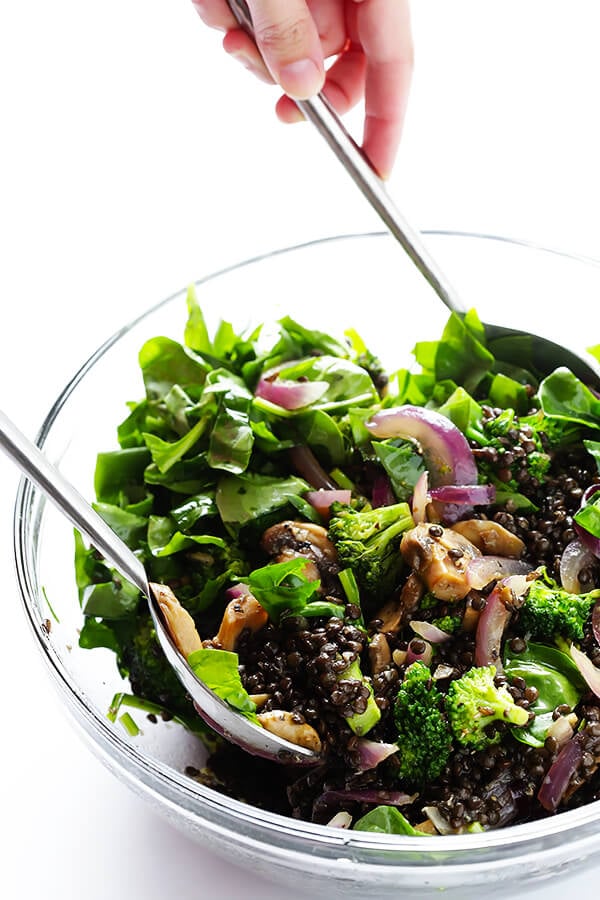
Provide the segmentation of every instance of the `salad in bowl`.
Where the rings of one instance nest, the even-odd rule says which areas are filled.
[[[474,833],[541,819],[598,799],[600,780],[600,398],[569,369],[538,372],[521,339],[518,350],[488,339],[475,310],[449,318],[439,340],[416,343],[412,368],[384,369],[376,354],[351,327],[338,336],[309,328],[290,316],[242,332],[225,320],[210,334],[194,287],[187,294],[187,323],[180,341],[157,335],[138,350],[142,389],[115,428],[115,447],[98,448],[94,482],[97,510],[144,562],[174,641],[200,679],[244,717],[313,752],[312,765],[288,765],[254,757],[223,740],[205,725],[162,654],[143,597],[76,535],[76,579],[84,621],[78,640],[83,649],[108,648],[131,689],[115,696],[108,715],[132,724],[126,708],[139,707],[152,719],[174,718],[207,745],[207,765],[187,768],[189,778],[237,800],[296,819],[344,829],[418,836]]]

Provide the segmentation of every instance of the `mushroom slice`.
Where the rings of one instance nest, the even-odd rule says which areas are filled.
[[[298,722],[299,715],[288,711],[275,710],[263,713],[259,713],[257,717],[262,727],[281,738],[295,744],[306,748],[320,754],[322,747],[320,737],[314,728],[305,722]]]
[[[368,651],[372,674],[376,675],[386,670],[389,666],[392,660],[392,656],[388,641],[384,634],[379,631],[371,640]]]
[[[483,519],[472,519],[458,522],[452,526],[452,530],[459,533],[473,544],[485,555],[490,555],[519,559],[526,548],[522,540],[497,522]]]
[[[463,599],[471,589],[466,573],[467,562],[472,559],[481,555],[481,551],[464,536],[440,525],[423,523],[418,525],[403,535],[400,546],[400,552],[407,563],[425,584],[428,590],[438,599],[453,602]]]
[[[321,580],[321,593],[332,593],[337,583],[337,575],[340,569],[337,552],[324,527],[313,523],[286,520],[272,526],[265,531],[261,540],[262,549],[277,562],[283,562],[294,557],[304,557],[313,565],[307,566],[306,577],[311,578],[315,574]]]
[[[268,614],[252,594],[248,593],[230,601],[226,607],[220,627],[214,643],[224,650],[233,651],[242,632],[247,629],[253,632],[257,631],[265,625],[268,619]]]
[[[186,659],[193,652],[203,647],[202,642],[192,617],[179,602],[169,586],[151,582],[150,587],[154,594],[165,621],[168,630],[178,650]]]
[[[423,582],[412,572],[408,577],[399,594],[389,599],[374,617],[382,622],[379,632],[397,633],[413,616],[414,611],[418,608],[424,589]]]
[[[316,558],[323,558],[333,561],[337,561],[337,553],[333,544],[328,537],[327,530],[322,526],[309,522],[300,522],[288,520],[276,524],[267,529],[263,535],[260,546],[270,555],[276,555],[284,549],[289,548],[314,554]]]

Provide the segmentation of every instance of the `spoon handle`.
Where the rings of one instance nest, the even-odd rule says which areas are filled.
[[[95,548],[123,575],[147,596],[149,590],[143,565],[132,552],[82,496],[47,459],[37,446],[23,434],[0,409],[0,448],[42,492],[52,502],[63,512],[75,527],[85,534]]]
[[[347,131],[340,119],[325,97],[321,92],[313,98],[295,101],[302,113],[323,138],[376,212],[439,297],[450,310],[459,313],[467,312],[462,300],[423,242],[419,234],[400,213],[391,199],[382,180],[373,168],[365,155]],[[228,4],[238,23],[254,41],[254,31],[251,17],[245,0],[228,0]]]

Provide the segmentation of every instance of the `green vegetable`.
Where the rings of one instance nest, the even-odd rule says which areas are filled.
[[[572,423],[576,423],[600,430],[600,401],[590,389],[567,368],[559,368],[546,377],[541,383],[539,389],[539,398],[542,410],[546,416]]]
[[[451,682],[447,693],[446,708],[449,722],[456,740],[461,744],[475,750],[480,750],[500,742],[501,736],[500,732],[490,733],[487,727],[496,722],[502,722],[520,726],[526,725],[529,718],[527,710],[516,705],[511,695],[504,686],[497,687],[494,682],[497,673],[494,665],[471,668],[458,679]]]
[[[475,390],[489,372],[494,361],[494,357],[485,345],[485,331],[475,311],[471,310],[462,317],[455,313],[450,316],[440,340],[435,342],[418,343],[413,351],[416,358],[426,371],[433,373],[436,381],[451,379],[471,393]]]
[[[462,624],[462,617],[458,616],[446,615],[446,616],[432,620],[432,624],[448,634],[452,634],[461,628]]]
[[[217,485],[216,502],[222,522],[231,526],[234,531],[248,523],[265,517],[284,508],[292,497],[301,495],[309,490],[309,485],[301,479],[293,476],[283,478],[248,472],[237,476],[223,476]]]
[[[390,440],[381,442],[373,441],[373,448],[389,478],[396,498],[400,501],[408,501],[411,497],[415,486],[419,478],[426,468],[421,454],[416,451],[414,443],[400,440]]]
[[[334,503],[331,508],[332,515],[329,526],[329,537],[335,546],[342,566],[353,569],[359,588],[364,591],[372,598],[386,597],[397,584],[403,563],[399,551],[400,536],[414,524],[408,505],[404,503],[368,510],[359,511],[350,506]]]
[[[448,761],[452,746],[452,736],[443,709],[443,696],[433,681],[429,670],[422,662],[414,662],[407,668],[395,702],[394,711],[394,719],[398,734],[397,741],[400,761],[399,774],[411,784],[422,785],[439,777]]]
[[[556,648],[527,641],[526,649],[519,653],[512,651],[507,643],[505,648],[504,671],[509,679],[517,677],[523,678],[527,686],[538,689],[538,697],[530,705],[528,709],[536,714],[534,720],[524,728],[515,728],[512,733],[517,740],[534,747],[542,747],[554,720],[553,713],[557,706],[566,705],[574,710],[587,688],[578,669],[571,657]]]
[[[251,719],[255,719],[256,707],[242,684],[239,669],[239,659],[237,654],[229,651],[210,648],[201,648],[190,654],[188,658],[188,662],[193,671],[202,682],[228,704],[246,715]]]
[[[600,597],[600,588],[585,594],[572,594],[564,590],[544,571],[540,577],[531,582],[519,615],[520,628],[534,639],[552,639],[557,636],[572,640],[583,640],[584,630],[594,604]]]
[[[595,492],[585,506],[582,507],[574,516],[574,521],[590,534],[595,537],[600,537],[600,492]]]
[[[338,681],[354,680],[359,681],[368,689],[369,694],[367,700],[367,705],[365,711],[361,713],[355,713],[350,716],[346,717],[346,721],[354,733],[359,736],[363,736],[369,732],[379,721],[381,717],[381,712],[375,700],[372,687],[369,681],[363,674],[361,669],[359,659],[352,662],[338,677]]]
[[[297,557],[284,562],[271,564],[255,570],[245,579],[251,593],[267,612],[270,619],[277,623],[283,613],[287,613],[299,615],[309,604],[310,599],[315,595],[319,587],[320,582],[308,580],[304,573],[308,560],[302,557]]]
[[[583,444],[588,451],[592,456],[596,462],[599,473],[600,471],[600,442],[596,441],[588,440],[583,440]]]
[[[400,811],[394,806],[382,805],[374,808],[354,823],[353,830],[390,834],[397,834],[415,836],[431,836],[430,834],[414,828]]]

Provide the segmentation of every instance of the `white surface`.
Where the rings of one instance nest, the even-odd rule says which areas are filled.
[[[74,0],[0,5],[0,264],[1,406],[33,437],[51,402],[80,363],[123,322],[200,275],[264,250],[330,234],[375,229],[379,224],[307,126],[282,127],[270,112],[275,93],[256,83],[221,52],[219,35],[204,29],[188,1],[109,0],[93,5]],[[390,188],[409,216],[421,227],[450,227],[509,234],[600,258],[600,198],[598,118],[600,9],[593,0],[504,0],[413,0],[417,66],[404,144]],[[164,824],[95,760],[62,716],[19,607],[12,567],[12,508],[18,477],[0,458],[3,610],[0,679],[3,689],[0,797],[3,826],[0,895],[61,900],[116,898],[210,897],[274,900],[282,891],[215,859]],[[582,899],[594,897],[593,879],[573,876],[567,884]],[[540,890],[545,900],[555,900],[567,885]],[[595,324],[594,342],[600,340],[597,309],[585,327]]]

